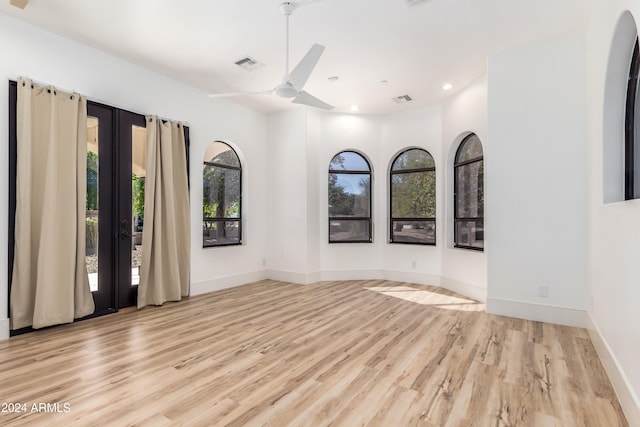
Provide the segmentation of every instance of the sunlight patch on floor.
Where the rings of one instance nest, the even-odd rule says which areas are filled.
[[[484,311],[484,304],[478,302],[464,297],[447,295],[423,289],[418,289],[406,286],[395,286],[393,287],[366,287],[365,289],[383,294],[389,296],[424,305],[429,305],[444,309],[462,311]]]

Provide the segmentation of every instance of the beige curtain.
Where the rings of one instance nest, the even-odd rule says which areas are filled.
[[[147,117],[147,131],[144,224],[142,242],[143,252],[138,290],[138,308],[148,305],[160,305],[168,301],[176,301],[189,294],[190,238],[189,204],[184,129],[180,123],[172,122],[164,122],[156,117]]]
[[[17,155],[15,253],[11,292],[11,328],[18,329],[29,326],[36,328],[65,323],[94,312],[94,302],[90,291],[85,261],[86,147],[86,97],[40,86],[27,79],[19,79],[17,103]]]

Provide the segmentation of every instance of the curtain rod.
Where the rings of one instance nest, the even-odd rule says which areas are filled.
[[[149,116],[156,116],[160,119],[164,121],[177,121],[184,126],[188,127],[190,126],[188,121],[184,121],[172,119],[168,119],[154,114],[145,113],[120,106],[121,105],[114,105],[114,103],[108,102],[95,98],[84,95],[74,90],[70,90],[54,85],[37,80],[29,77],[19,76],[18,78],[30,79],[33,83],[37,84],[46,88],[53,87],[56,89],[67,92],[73,94],[77,94],[81,96],[84,96],[90,101],[103,104],[112,107],[127,111],[128,112],[141,115],[146,117]]]

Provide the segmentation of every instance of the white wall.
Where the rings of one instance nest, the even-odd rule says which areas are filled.
[[[489,139],[486,163],[486,191],[488,204],[487,225],[489,248],[487,255],[488,294],[487,309],[493,313],[579,326],[586,326],[587,292],[587,180],[585,39],[581,34],[510,51],[489,58],[488,77],[488,97]],[[540,286],[548,287],[548,298],[538,295]]]
[[[307,228],[306,232],[308,265],[308,283],[313,283],[321,280],[321,261],[320,248],[322,240],[320,223],[325,219],[326,202],[322,201],[319,196],[322,187],[327,185],[327,176],[319,171],[324,171],[327,166],[322,164],[322,119],[324,115],[320,110],[307,109],[306,119],[307,147]]]
[[[437,165],[438,180],[443,180],[442,139],[441,133],[442,119],[440,107],[429,107],[387,116],[377,116],[323,113],[312,110],[299,110],[278,114],[269,118],[270,173],[270,188],[281,188],[272,197],[269,243],[269,274],[274,277],[299,283],[312,283],[319,280],[376,279],[384,278],[432,284],[440,284],[441,247],[444,243],[443,199],[440,190],[437,197],[439,229],[438,246],[392,245],[388,243],[388,173],[391,159],[404,148],[417,146],[426,149],[433,155]],[[327,174],[330,161],[335,154],[345,150],[357,150],[370,161],[373,172],[373,243],[328,244]],[[291,164],[287,170],[278,170],[274,162],[282,158],[299,160],[297,165]],[[291,231],[283,236],[283,226]]]
[[[204,92],[0,14],[0,75],[7,80],[25,76],[86,95],[91,99],[131,110],[188,122],[191,127],[191,180],[192,294],[200,293],[267,277],[310,283],[319,279],[387,278],[444,285],[483,300],[486,294],[491,312],[562,323],[588,324],[595,344],[632,426],[640,424],[640,284],[640,201],[620,202],[621,133],[626,63],[622,63],[629,47],[618,23],[625,9],[631,11],[637,24],[640,11],[638,0],[592,0],[591,22],[586,37],[578,35],[512,50],[489,58],[488,77],[469,86],[442,107],[424,108],[389,116],[327,114],[298,109],[267,118],[230,102],[209,100]],[[425,148],[433,155],[437,165],[438,245],[433,247],[388,244],[388,166],[393,155],[410,145]],[[243,161],[245,243],[239,247],[201,249],[201,160],[208,142],[221,139],[235,146]],[[370,244],[327,244],[327,170],[331,156],[348,148],[365,153],[373,165],[374,242]],[[452,248],[452,161],[456,147],[467,132],[475,132],[484,144],[486,175],[486,239],[484,253]],[[8,336],[7,267],[7,229],[0,226],[0,339]],[[8,176],[0,174],[0,224],[7,224]],[[8,135],[7,102],[0,102],[0,134]],[[0,150],[0,170],[7,170],[7,149]],[[0,99],[8,99],[7,83],[0,85]],[[548,298],[538,296],[539,286],[548,286]],[[621,22],[634,22],[629,14]]]
[[[474,133],[481,139],[485,160],[485,177],[491,173],[487,168],[486,160],[490,155],[490,142],[488,137],[487,98],[487,78],[483,77],[464,89],[443,106],[443,129],[441,170],[443,169],[440,189],[444,195],[444,214],[441,221],[445,233],[441,233],[442,241],[442,285],[448,288],[482,301],[486,301],[487,284],[486,261],[487,253],[490,249],[492,236],[491,231],[485,222],[485,248],[484,252],[458,248],[454,248],[453,223],[454,213],[453,186],[453,165],[456,151],[463,138],[470,133]],[[485,216],[489,216],[491,212],[490,201],[485,191]]]
[[[300,283],[307,283],[308,264],[307,217],[307,203],[308,196],[307,179],[308,155],[307,148],[306,111],[302,108],[277,114],[269,117],[268,152],[267,161],[269,165],[268,184],[268,203],[264,212],[268,219],[268,249],[267,264],[271,277]]]
[[[452,180],[451,166],[453,161],[450,152],[456,148],[460,135],[471,130],[486,140],[486,79],[483,78],[458,94],[445,108],[445,115],[441,106],[420,108],[386,116],[320,113],[311,110],[280,113],[269,118],[270,174],[269,188],[281,188],[271,196],[269,242],[269,274],[275,278],[302,283],[312,283],[318,280],[387,279],[444,286],[484,301],[486,294],[486,258],[482,252],[454,249],[446,231],[451,229],[446,207],[453,203],[451,186],[446,185],[446,180]],[[388,203],[388,174],[391,160],[401,151],[409,147],[420,147],[430,151],[436,163],[437,183],[437,246],[388,244]],[[342,150],[355,150],[365,155],[371,163],[373,171],[373,218],[374,230],[372,243],[328,244],[327,179],[328,164],[333,156]],[[284,158],[289,165],[287,170],[279,170],[275,165]],[[443,123],[449,134],[443,141]],[[298,164],[290,163],[298,158]],[[290,231],[284,234],[283,227]]]
[[[623,133],[625,96],[631,50],[635,36],[634,31],[640,24],[640,3],[635,0],[594,0],[587,40],[588,82],[587,134],[589,151],[589,252],[589,265],[588,272],[591,300],[589,311],[591,336],[631,425],[640,425],[640,291],[640,270],[638,261],[640,257],[640,200],[622,202],[623,186],[622,170],[624,139]]]
[[[188,122],[191,128],[191,248],[192,254],[191,285],[193,294],[261,278],[266,274],[261,262],[266,250],[266,217],[259,207],[267,204],[267,181],[259,178],[266,175],[266,145],[267,121],[263,115],[226,101],[212,101],[201,91],[95,50],[0,14],[0,52],[5,59],[0,64],[0,75],[5,81],[0,87],[0,116],[0,134],[8,135],[8,80],[23,76],[84,94],[88,98],[134,111]],[[246,216],[244,222],[248,236],[245,245],[223,251],[219,248],[202,250],[201,243],[202,160],[206,145],[213,140],[226,140],[239,148],[246,162],[245,197]],[[0,229],[0,339],[8,335],[7,269],[7,228],[3,225]],[[8,177],[4,172],[0,177],[0,224],[6,224],[8,216]],[[0,170],[7,171],[8,153],[5,147],[0,153]]]
[[[380,266],[382,262],[382,247],[384,243],[384,217],[380,215],[384,210],[385,199],[383,189],[385,164],[380,155],[381,124],[379,116],[340,114],[325,114],[322,119],[322,135],[321,146],[318,156],[320,163],[317,171],[319,186],[320,223],[318,229],[320,233],[319,242],[320,242],[321,276],[323,280],[351,279],[380,277]],[[373,243],[362,243],[328,244],[328,211],[327,207],[328,193],[328,168],[332,157],[343,150],[354,150],[364,155],[370,162],[372,169],[372,212],[374,229],[373,236]]]
[[[386,272],[386,277],[419,283],[439,285],[441,281],[442,248],[445,244],[444,231],[445,229],[443,187],[445,164],[442,152],[442,107],[437,106],[415,109],[387,116],[382,119],[381,158],[378,183],[384,193],[380,194],[383,209],[379,211],[380,217],[379,226],[383,231],[382,267]],[[392,161],[397,154],[409,147],[418,147],[426,150],[433,156],[436,166],[436,246],[393,244],[387,243],[389,239],[389,172]]]

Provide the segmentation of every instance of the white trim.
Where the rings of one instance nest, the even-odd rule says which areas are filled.
[[[640,426],[640,400],[634,392],[629,380],[625,374],[613,352],[594,321],[590,312],[587,312],[587,329],[594,346],[603,366],[612,385],[628,422],[632,426]]]
[[[1,319],[0,322],[0,341],[5,340],[9,338],[10,325],[10,321],[7,317],[6,319]]]
[[[317,273],[305,273],[295,272],[280,270],[267,270],[266,277],[267,279],[287,282],[296,284],[300,284],[305,285],[314,283],[320,280],[320,274],[316,272]]]
[[[388,280],[411,283],[423,285],[440,286],[441,282],[441,278],[439,275],[435,275],[403,271],[389,270],[382,270],[382,277],[384,280]]]
[[[390,270],[377,270],[367,269],[365,270],[326,270],[320,272],[320,280],[325,281],[348,280],[388,280],[418,284],[440,286],[441,277],[437,275],[434,275],[410,272]]]
[[[190,295],[192,296],[199,295],[215,291],[233,287],[266,279],[268,278],[267,270],[262,270],[258,271],[252,272],[231,276],[221,277],[191,283],[190,290]]]
[[[383,270],[365,269],[367,270],[326,270],[320,272],[320,277],[322,281],[354,280],[381,280],[384,276]]]
[[[575,327],[586,328],[587,324],[587,314],[586,310],[564,307],[555,306],[493,298],[488,297],[486,304],[486,309],[487,313],[500,315],[523,319],[550,323]]]
[[[475,285],[442,276],[440,285],[444,288],[481,302],[486,304],[487,296],[487,292],[485,288]]]

